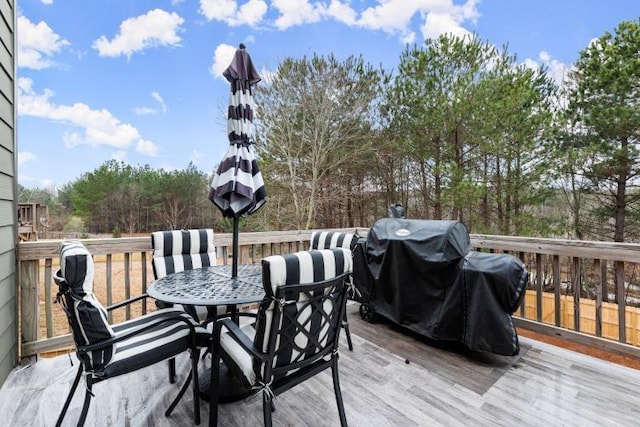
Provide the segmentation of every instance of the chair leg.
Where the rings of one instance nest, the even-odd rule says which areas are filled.
[[[200,404],[199,387],[198,368],[198,364],[200,352],[199,350],[192,350],[191,355],[192,368],[191,370],[193,378],[193,390],[194,412],[194,416],[195,424],[199,425],[201,420],[200,415]]]
[[[175,358],[172,358],[168,360],[169,378],[170,383],[172,384],[176,382],[176,375]]]
[[[166,417],[170,416],[173,410],[176,407],[178,402],[179,402],[186,391],[191,382],[192,376],[192,372],[189,372],[188,376],[185,382],[181,388],[178,394],[174,399],[165,412]]]
[[[80,427],[84,425],[93,394],[92,391],[92,379],[91,375],[86,375],[86,387],[85,398],[80,418],[78,422],[77,426]]]
[[[272,399],[269,393],[265,390],[263,393],[263,409],[264,427],[272,427],[272,412],[274,408]]]
[[[60,427],[63,420],[65,416],[79,382],[80,381],[83,369],[82,364],[80,364],[79,368],[76,375],[61,412],[56,423],[56,427]]]
[[[218,387],[220,371],[219,367],[220,361],[219,357],[216,351],[211,351],[211,366],[210,391],[209,404],[210,408],[209,421],[209,427],[217,426],[218,410],[219,392]]]
[[[345,319],[342,324],[342,326],[345,331],[346,336],[348,344],[348,347],[350,351],[353,351],[353,346],[350,333],[349,326],[348,322]]]
[[[346,427],[347,423],[341,391],[339,382],[338,367],[338,359],[334,356],[332,367],[332,372],[334,389],[339,413],[340,421],[342,427]]]

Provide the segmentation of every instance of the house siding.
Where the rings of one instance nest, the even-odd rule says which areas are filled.
[[[18,360],[18,343],[17,290],[18,286],[16,254],[17,250],[17,217],[16,185],[17,175],[16,167],[17,161],[15,118],[15,33],[16,13],[14,0],[0,0],[0,385],[4,382]]]

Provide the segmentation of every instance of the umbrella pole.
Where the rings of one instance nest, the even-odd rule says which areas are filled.
[[[233,244],[232,265],[232,278],[236,278],[237,276],[238,253],[239,241],[238,230],[239,216],[234,214],[233,221],[233,233],[232,240]]]

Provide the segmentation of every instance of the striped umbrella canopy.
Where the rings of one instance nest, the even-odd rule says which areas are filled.
[[[266,203],[266,192],[263,179],[252,149],[253,125],[254,110],[255,106],[252,93],[252,86],[261,80],[244,45],[240,44],[239,48],[235,53],[232,61],[223,74],[230,84],[231,90],[229,100],[227,123],[229,146],[213,177],[208,197],[221,211],[224,217],[233,218],[233,244],[232,277],[237,277],[238,248],[238,227],[239,217],[251,215]]]
[[[263,179],[253,152],[253,119],[255,106],[252,93],[252,86],[261,80],[244,45],[240,43],[240,48],[236,50],[233,60],[223,74],[230,84],[231,90],[229,100],[227,127],[230,146],[214,174],[209,193],[209,198],[221,211],[223,216],[236,219],[240,216],[250,215],[258,210],[266,202],[266,192]]]

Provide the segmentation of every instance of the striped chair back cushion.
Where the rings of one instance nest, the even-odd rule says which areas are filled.
[[[152,233],[152,238],[153,256],[152,261],[153,271],[156,279],[160,278],[172,273],[199,268],[207,266],[216,265],[216,258],[214,242],[214,235],[212,229],[193,229],[186,230],[160,231]]]
[[[304,291],[290,289],[293,285],[304,284],[312,284],[332,279],[352,271],[352,257],[349,250],[342,248],[304,251],[291,254],[270,256],[263,259],[263,283],[266,295],[259,308],[254,341],[255,345],[264,352],[269,351],[269,343],[275,346],[272,350],[276,356],[273,363],[273,369],[312,358],[323,349],[314,344],[314,340],[324,346],[331,345],[338,327],[329,325],[330,318],[334,321],[340,309],[339,304],[329,292],[336,291],[326,288],[324,298],[319,305],[310,303],[316,296]],[[254,372],[259,373],[260,377],[265,378],[264,366],[254,360]],[[280,333],[276,340],[270,339],[273,327],[273,333]],[[283,302],[282,310],[276,310],[276,306]],[[280,313],[274,326],[272,319]],[[294,334],[286,338],[285,334]]]
[[[311,236],[310,245],[310,249],[321,249],[344,248],[351,250],[353,250],[358,242],[356,236],[352,233],[325,231],[314,231]]]
[[[53,277],[59,288],[59,300],[62,304],[68,318],[76,344],[82,346],[99,342],[114,337],[114,332],[107,320],[107,311],[96,298],[93,292],[94,264],[92,256],[85,246],[78,241],[64,241],[60,248],[60,268]],[[114,345],[90,353],[83,362],[94,369],[99,369],[108,363],[115,353],[116,349]]]

